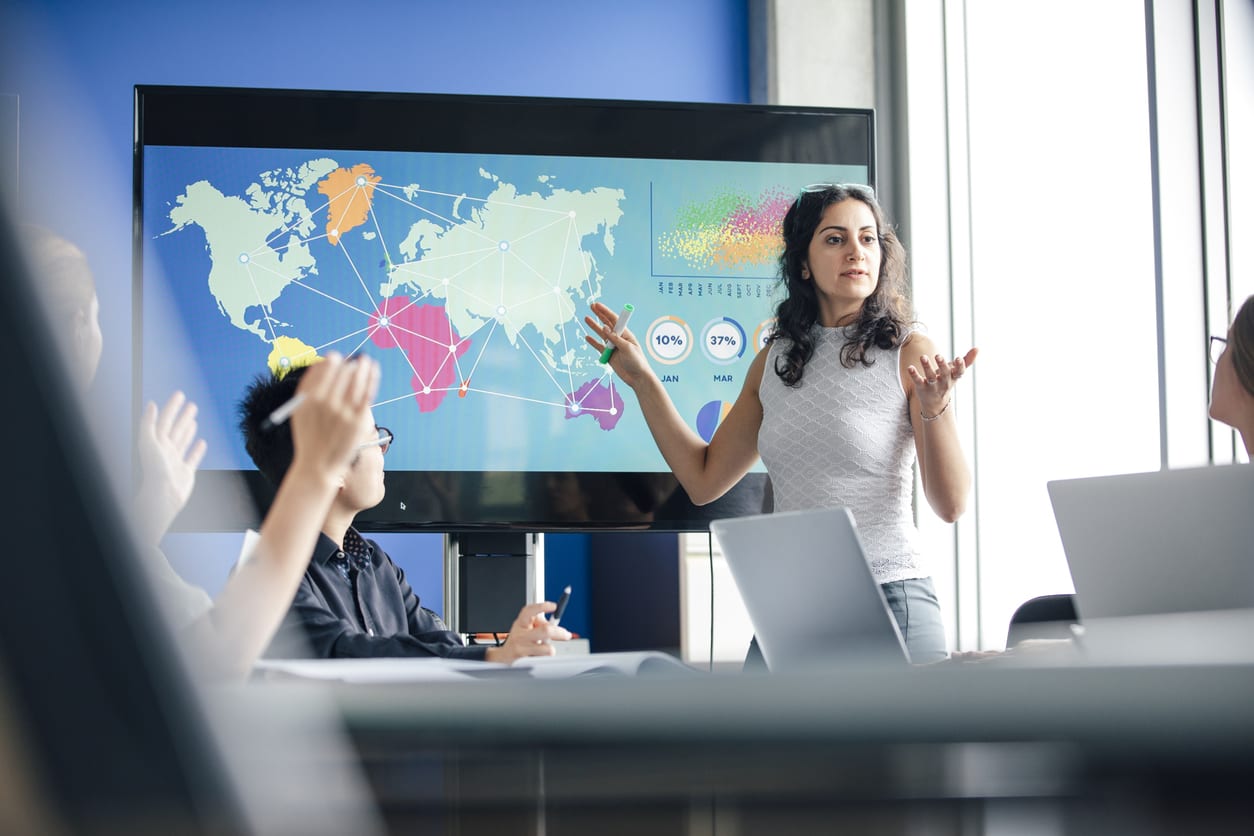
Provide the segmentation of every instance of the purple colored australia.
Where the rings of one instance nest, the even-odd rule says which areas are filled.
[[[568,395],[565,416],[568,420],[583,415],[588,415],[594,418],[602,430],[612,430],[623,414],[623,400],[616,390],[597,381],[590,381],[579,388],[573,396]]]

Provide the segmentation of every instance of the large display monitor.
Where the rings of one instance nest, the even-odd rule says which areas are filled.
[[[708,439],[740,391],[748,366],[770,332],[780,252],[779,220],[802,186],[818,182],[874,183],[874,123],[871,111],[750,105],[284,90],[138,86],[135,101],[135,353],[137,398],[159,400],[176,387],[219,409],[194,500],[179,522],[184,529],[235,530],[254,523],[271,495],[229,424],[234,406],[252,377],[334,350],[377,357],[384,373],[374,417],[397,436],[387,455],[387,499],[359,519],[363,528],[442,531],[510,528],[533,531],[624,529],[704,530],[710,518],[760,511],[765,474],[759,466],[721,501],[694,507],[665,466],[634,399],[583,339],[590,302],[635,306],[631,324],[680,413]],[[234,509],[199,499],[221,480],[242,478],[252,499]]]

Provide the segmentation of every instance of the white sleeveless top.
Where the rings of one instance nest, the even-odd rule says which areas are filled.
[[[816,328],[820,336],[798,387],[787,387],[775,372],[775,359],[787,345],[784,339],[770,345],[759,394],[764,412],[757,447],[771,479],[777,512],[830,507],[849,507],[875,577],[879,583],[926,577],[912,507],[916,448],[900,371],[900,349],[869,349],[872,366],[843,367],[840,356],[846,337],[846,328]]]

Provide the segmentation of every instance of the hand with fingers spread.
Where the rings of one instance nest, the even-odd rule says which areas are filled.
[[[156,546],[190,497],[194,486],[196,471],[206,452],[206,441],[197,438],[197,406],[180,391],[176,391],[159,410],[153,401],[146,405],[141,417],[137,440],[138,454],[141,470],[141,481],[137,502],[140,513],[140,535],[146,544]]]
[[[609,361],[611,368],[626,385],[634,388],[637,382],[650,374],[650,368],[638,342],[630,330],[625,330],[620,334],[614,334],[613,330],[618,318],[618,314],[601,302],[593,302],[591,307],[596,317],[585,316],[585,322],[590,331],[601,339],[599,340],[591,335],[585,337],[586,342],[599,353],[608,345],[612,345],[615,349]]]
[[[489,648],[484,659],[488,661],[510,663],[525,657],[554,655],[555,650],[551,642],[569,640],[572,636],[565,628],[551,624],[545,616],[556,609],[556,603],[545,601],[524,606],[512,626],[509,635],[502,646]]]
[[[920,356],[919,363],[908,366],[908,371],[915,388],[923,418],[927,421],[935,420],[948,409],[952,395],[951,393],[957,382],[974,363],[978,352],[978,348],[972,348],[963,356],[956,357],[953,361],[947,361],[943,355],[938,354],[934,357]]]

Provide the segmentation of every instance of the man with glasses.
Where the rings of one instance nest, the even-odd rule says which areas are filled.
[[[309,657],[318,658],[432,656],[510,662],[522,657],[554,654],[551,641],[570,639],[569,631],[549,623],[544,615],[556,609],[552,601],[524,605],[505,640],[500,646],[467,645],[431,610],[423,606],[400,570],[376,543],[365,538],[352,526],[357,514],[378,504],[384,497],[383,458],[394,439],[393,432],[376,424],[371,409],[363,414],[357,453],[336,481],[336,495],[287,618],[265,654],[271,657]],[[288,422],[271,423],[267,419],[291,400],[308,366],[300,366],[279,377],[266,372],[252,381],[239,405],[239,422],[246,448],[259,470],[273,484],[279,484],[292,460],[293,446]]]

